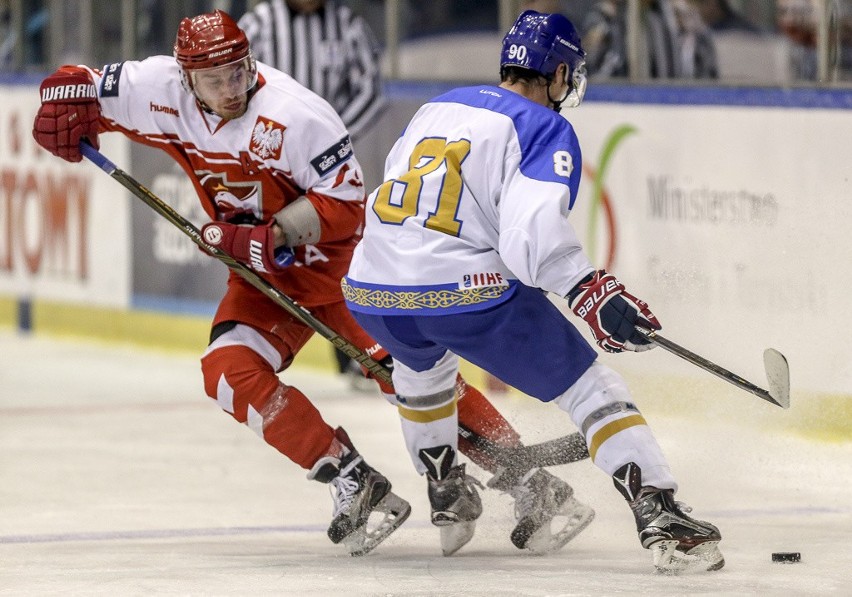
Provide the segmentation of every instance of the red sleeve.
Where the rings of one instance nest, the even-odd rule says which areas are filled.
[[[318,213],[321,225],[320,242],[333,242],[347,239],[355,235],[364,222],[364,201],[343,201],[311,191],[307,191],[306,196]]]

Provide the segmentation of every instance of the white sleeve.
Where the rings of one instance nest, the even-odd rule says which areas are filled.
[[[570,198],[569,186],[527,178],[518,168],[513,168],[504,183],[499,204],[500,231],[499,250],[502,259],[522,283],[564,296],[585,276],[595,270],[583,250],[575,231],[568,219]]]
[[[362,201],[364,197],[363,178],[360,165],[354,155],[349,135],[336,113],[328,105],[315,104],[312,108],[316,111],[306,110],[301,118],[293,118],[289,133],[299,143],[283,144],[290,164],[304,164],[301,168],[292,170],[293,181],[303,189],[345,201]]]
[[[157,113],[150,108],[151,104],[176,106],[177,97],[185,95],[180,86],[179,68],[174,58],[165,56],[153,56],[141,61],[127,61],[105,65],[100,73],[91,69],[98,92],[103,117],[124,129],[144,135],[153,133],[164,132],[163,118],[158,118]],[[171,117],[173,124],[179,123],[179,119]]]

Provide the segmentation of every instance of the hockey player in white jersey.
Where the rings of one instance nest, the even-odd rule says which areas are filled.
[[[687,516],[688,509],[673,499],[678,487],[663,453],[620,376],[596,359],[596,353],[541,290],[567,298],[574,312],[589,324],[599,346],[608,352],[639,351],[653,347],[635,328],[661,329],[646,303],[632,296],[612,274],[593,268],[568,220],[581,177],[580,145],[571,124],[558,113],[562,106],[579,106],[586,89],[584,54],[575,27],[560,14],[522,13],[503,40],[500,85],[460,88],[433,99],[419,109],[386,159],[385,182],[368,197],[365,232],[342,284],[347,303],[363,327],[394,355],[393,377],[406,444],[417,471],[427,476],[433,523],[456,542],[472,538],[479,510],[477,491],[456,461],[454,381],[460,356],[526,393],[562,408],[585,435],[594,463],[610,476],[633,510],[642,546],[651,550],[657,570],[670,572],[692,567],[714,571],[725,564],[718,546],[721,536],[716,526]]]
[[[97,147],[99,132],[117,131],[135,141],[165,150],[185,171],[211,221],[201,229],[206,240],[242,262],[376,360],[389,361],[388,354],[355,321],[345,305],[339,284],[360,235],[365,195],[361,172],[343,123],[328,103],[286,75],[253,59],[247,37],[228,14],[218,11],[182,20],[178,29],[173,55],[116,63],[99,70],[81,66],[64,66],[41,83],[41,105],[32,130],[38,144],[69,162],[80,162],[79,139],[86,138]],[[391,483],[363,460],[344,431],[330,426],[303,392],[278,378],[314,333],[233,272],[213,321],[210,344],[201,360],[205,391],[225,412],[257,433],[266,443],[309,472],[307,477],[333,486],[334,511],[328,534],[334,543],[344,543],[353,556],[369,552],[400,526],[410,512],[408,503],[391,492]],[[572,499],[570,486],[543,470],[534,469],[528,478],[519,478],[523,472],[467,439],[458,439],[463,453],[485,468],[498,473],[493,483],[515,494],[522,515],[511,537],[517,547],[547,551],[560,548],[582,526],[576,524],[566,532],[550,532],[550,521],[562,508],[572,504],[587,524],[594,512]],[[481,393],[458,376],[460,423],[481,442],[510,451],[521,446],[519,435]],[[379,523],[366,525],[372,511],[378,512]],[[385,386],[382,391],[393,397],[393,387]]]

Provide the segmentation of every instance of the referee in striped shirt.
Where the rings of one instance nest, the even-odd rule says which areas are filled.
[[[378,114],[383,102],[381,86],[378,45],[372,32],[364,19],[335,0],[269,0],[260,3],[240,18],[239,25],[249,38],[254,56],[258,60],[286,73],[328,101],[341,117],[352,138],[356,139]]]
[[[254,58],[290,75],[300,83],[328,101],[340,116],[354,143],[378,115],[383,104],[378,45],[372,32],[364,19],[335,0],[268,0],[260,3],[241,17],[238,24],[245,32],[250,41]],[[334,354],[339,373],[348,375],[352,389],[366,391],[374,388],[372,381],[364,378],[359,365],[336,348]]]

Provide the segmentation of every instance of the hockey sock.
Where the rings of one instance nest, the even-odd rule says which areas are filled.
[[[593,463],[611,477],[625,463],[634,462],[642,469],[642,485],[651,485],[660,489],[677,487],[666,459],[646,421],[634,403],[626,384],[621,376],[605,365],[595,362],[572,387],[553,401],[561,408],[568,413],[584,435]]]
[[[308,469],[322,456],[328,453],[335,438],[334,431],[323,419],[316,407],[298,389],[281,384],[268,361],[250,348],[240,345],[225,345],[208,352],[201,360],[207,394],[238,421],[244,423],[267,443],[302,467]]]
[[[282,384],[267,403],[270,407],[260,411],[263,421],[263,438],[270,445],[299,465],[309,470],[319,458],[325,455],[340,456],[344,451],[343,446],[334,435],[334,430],[325,422],[317,409],[302,392],[293,387]]]

